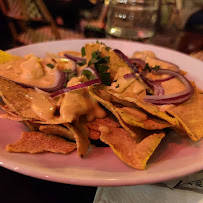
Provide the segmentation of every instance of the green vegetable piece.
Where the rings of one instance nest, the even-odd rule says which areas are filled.
[[[82,75],[86,76],[89,80],[92,80],[96,78],[95,75],[93,75],[91,71],[87,70],[83,70]]]
[[[52,69],[55,67],[54,64],[52,64],[48,63],[50,64],[46,64],[46,66]]]
[[[77,65],[82,66],[86,64],[86,60],[79,62],[77,62]]]
[[[82,57],[84,57],[86,55],[85,48],[83,46],[81,50]]]

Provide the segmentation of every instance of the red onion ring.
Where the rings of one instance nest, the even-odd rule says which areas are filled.
[[[84,62],[85,60],[85,59],[81,57],[77,57],[69,54],[67,53],[65,53],[64,56],[69,59],[75,62],[76,63],[80,62]]]
[[[177,66],[177,65],[167,61],[165,61],[161,59],[157,58],[157,60],[161,61],[159,62],[164,62],[170,64],[172,68],[173,66],[174,70],[172,71],[179,72],[180,70],[179,66]],[[163,69],[163,68],[162,67],[162,69]]]
[[[126,74],[122,77],[124,77],[124,79],[136,78],[135,74],[133,73],[128,73],[130,74]]]
[[[93,85],[102,83],[101,82],[101,80],[97,78],[97,79],[92,80],[88,81],[87,81],[83,83],[68,87],[61,89],[51,94],[50,97],[53,98],[62,94],[68,92],[79,89],[87,87]]]
[[[137,64],[135,65],[139,67],[142,69],[144,69],[146,65],[146,62],[140,59],[134,58],[130,58],[130,62],[133,64]]]
[[[169,74],[177,78],[184,84],[186,88],[185,90],[174,94],[168,95],[148,95],[145,97],[145,101],[148,102],[158,105],[169,104],[179,104],[184,102],[190,99],[194,92],[194,89],[190,82],[182,75],[180,73],[170,70],[162,69],[157,70],[158,74]]]
[[[138,73],[139,73],[139,72],[137,68],[126,55],[119,50],[118,49],[114,49],[114,51],[117,55],[118,57],[119,55],[119,59],[120,58],[127,63],[127,65],[134,71],[132,72]]]

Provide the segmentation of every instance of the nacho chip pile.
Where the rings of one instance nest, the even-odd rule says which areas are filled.
[[[1,114],[1,118],[24,122],[31,131],[26,132],[22,132],[21,138],[13,144],[8,144],[5,149],[9,152],[19,152],[36,153],[47,152],[67,154],[70,153],[76,149],[79,157],[85,157],[89,148],[95,140],[107,144],[119,159],[131,167],[138,169],[145,169],[148,161],[164,137],[167,136],[167,129],[170,128],[180,133],[188,136],[195,142],[201,140],[203,136],[203,93],[194,86],[195,92],[191,99],[181,104],[175,105],[155,105],[145,101],[144,99],[147,94],[147,87],[139,76],[126,79],[123,76],[127,74],[132,74],[132,70],[127,63],[118,56],[113,50],[102,43],[97,42],[84,45],[82,56],[85,52],[84,60],[86,64],[78,68],[78,75],[74,73],[68,81],[67,87],[79,84],[90,80],[91,73],[82,71],[87,65],[98,70],[103,84],[90,86],[61,94],[59,96],[52,98],[49,93],[35,89],[24,87],[9,79],[10,78],[0,77],[0,95],[3,101],[0,106],[6,113]],[[21,58],[0,51],[0,69],[6,71],[7,67],[15,66],[19,66],[19,76],[21,66],[19,60],[28,63],[29,57]],[[149,51],[137,52],[133,55],[143,60],[151,66],[157,65],[165,69],[173,69],[170,63],[157,59],[154,53]],[[42,68],[44,63],[49,67],[68,73],[73,62],[69,63],[65,60],[62,62],[57,58],[49,58],[44,61],[36,59],[35,64]],[[178,83],[180,89],[185,87],[178,81],[172,80],[163,83],[163,86],[169,95],[170,89],[175,89]],[[77,57],[81,57],[81,53],[66,51],[58,53],[60,57],[64,57],[64,53],[69,53]],[[48,74],[51,71],[46,67],[44,71]],[[150,72],[149,77],[155,77]],[[35,76],[40,78],[45,76]],[[51,64],[53,60],[55,65]]]

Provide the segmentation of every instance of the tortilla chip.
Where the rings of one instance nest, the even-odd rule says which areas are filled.
[[[120,58],[112,49],[106,47],[106,45],[99,43],[90,43],[85,45],[85,51],[86,53],[87,65],[90,60],[91,60],[92,56],[92,52],[100,50],[99,51],[101,52],[101,56],[109,56],[110,58],[109,65],[110,67],[108,71],[110,72],[110,78],[113,79],[116,74],[119,67],[128,68],[130,70],[131,70],[127,64],[121,59]]]
[[[197,141],[203,138],[203,94],[201,94],[197,89],[191,99],[186,102],[171,108],[167,110],[167,112],[176,118],[177,118],[180,124],[180,126],[188,135],[193,141]]]
[[[34,113],[31,108],[31,103],[26,96],[28,94],[29,90],[18,85],[10,81],[0,77],[0,95],[5,103],[13,112],[22,117],[36,120],[41,120],[39,116]]]
[[[84,157],[86,154],[90,145],[89,136],[89,132],[87,127],[82,123],[68,124],[70,123],[64,123],[64,127],[65,125],[72,133],[75,139],[77,147],[77,150],[79,157]]]
[[[90,122],[85,123],[85,124],[89,129],[93,129],[94,130],[99,131],[99,127],[102,126],[106,126],[110,128],[114,127],[118,127],[116,128],[120,127],[120,124],[114,119],[110,117],[107,117],[103,118],[97,118]]]
[[[98,140],[99,139],[101,134],[100,131],[94,130],[89,128],[89,138],[93,140]]]
[[[24,122],[30,130],[35,131],[39,131],[39,128],[41,124],[30,122],[32,121],[24,121]]]
[[[133,126],[131,126],[127,124],[122,120],[120,116],[115,109],[115,108],[112,103],[109,102],[100,97],[100,96],[104,94],[100,93],[102,94],[99,93],[102,92],[92,87],[90,89],[89,87],[89,92],[92,97],[100,103],[107,109],[115,116],[122,127],[135,139],[139,142],[139,141],[143,139],[143,137],[147,136],[152,133],[151,132],[151,131],[146,130],[139,127]]]
[[[73,141],[75,141],[75,139],[71,131],[65,127],[63,127],[59,125],[41,125],[39,128],[39,130],[45,133],[57,135],[63,138]]]
[[[15,60],[19,58],[20,58],[20,57],[12,55],[8,53],[1,50],[0,51],[0,64],[3,64],[13,60]]]
[[[115,111],[117,111],[123,121],[128,124],[132,126],[135,126],[150,130],[154,130],[163,129],[169,127],[173,126],[172,125],[166,121],[156,117],[150,116],[146,114],[146,118],[140,118],[136,115],[134,115],[129,112],[124,111],[123,108],[121,108],[115,107]],[[134,108],[129,108],[128,106],[129,111],[135,111]],[[138,110],[137,108],[136,111]]]
[[[144,139],[139,143],[138,144],[134,138],[127,133],[124,129],[120,128],[112,128],[110,133],[109,134],[104,132],[102,132],[100,138],[104,143],[108,144],[113,151],[118,157],[120,159],[128,165],[134,168],[139,169],[144,169],[146,168],[146,164],[156,148],[157,148],[162,139],[165,135],[164,133],[156,134],[156,133],[149,136]]]
[[[6,150],[9,152],[23,152],[34,153],[49,152],[58,153],[67,154],[71,152],[76,148],[76,144],[71,142],[66,141],[66,140],[56,136],[55,135],[47,134],[40,132],[32,131],[30,132],[23,132],[21,135],[21,139],[16,142],[17,143],[11,144],[6,146]]]
[[[158,107],[155,105],[144,101],[143,98],[140,98],[139,95],[134,95],[134,97],[129,97],[124,93],[120,94],[111,92],[112,91],[108,91],[108,93],[120,100],[127,101],[134,104],[140,108],[144,110],[150,114],[158,117],[166,121],[172,125],[173,126],[178,126],[179,124],[178,120],[175,118],[171,116],[170,116],[164,112],[160,111]]]

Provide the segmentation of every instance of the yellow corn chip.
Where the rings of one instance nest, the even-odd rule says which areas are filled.
[[[6,146],[6,150],[9,152],[25,152],[32,153],[49,152],[58,153],[67,154],[71,152],[76,148],[76,144],[71,142],[66,141],[66,140],[56,136],[55,135],[47,134],[40,132],[32,131],[30,132],[23,132],[21,136],[21,139],[16,142],[15,144],[11,144]]]
[[[19,59],[20,57],[12,55],[8,53],[1,50],[0,51],[0,64],[2,64],[6,63],[10,61]]]
[[[118,157],[120,159],[128,165],[134,168],[139,169],[144,169],[146,168],[146,164],[156,148],[157,148],[162,139],[165,135],[164,133],[157,134],[153,134],[149,136],[144,139],[139,143],[137,143],[135,139],[127,133],[124,129],[118,128],[112,128],[110,133],[101,132],[100,140],[107,144],[108,144],[113,151]]]
[[[40,117],[33,112],[31,108],[31,103],[29,99],[25,96],[28,94],[29,90],[18,85],[10,81],[0,77],[0,95],[5,103],[13,112],[22,117],[36,120],[40,120]]]
[[[75,141],[75,139],[72,133],[73,132],[69,132],[71,131],[65,127],[63,127],[59,125],[41,125],[39,128],[39,130],[48,134],[52,134],[57,135],[63,138],[65,138],[72,141]]]
[[[186,102],[179,105],[173,107],[167,110],[167,112],[176,118],[177,118],[180,124],[180,126],[188,135],[193,141],[197,141],[203,138],[203,94],[199,92],[196,90],[194,94],[191,99]]]
[[[65,126],[70,130],[74,137],[76,142],[77,148],[77,150],[79,157],[84,157],[86,154],[90,145],[89,137],[89,133],[88,129],[85,125],[81,123],[77,123],[73,124],[72,125],[68,123],[64,123],[64,127]]]

